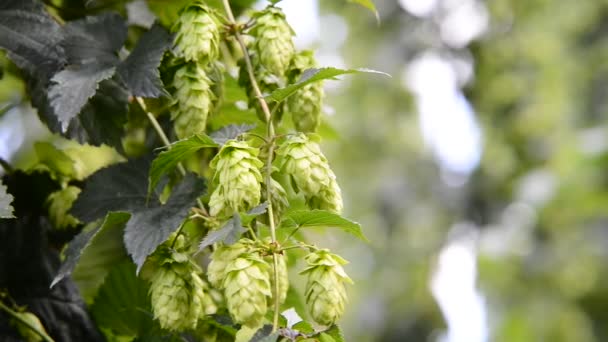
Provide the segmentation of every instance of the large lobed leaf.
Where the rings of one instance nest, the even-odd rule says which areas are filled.
[[[160,24],[156,24],[142,36],[133,50],[126,60],[119,66],[117,71],[120,77],[135,96],[150,97],[158,97],[166,94],[161,81],[158,69],[160,65],[164,52],[171,46],[172,41],[172,37]]]
[[[331,67],[326,67],[324,68],[313,68],[305,70],[302,74],[301,78],[295,83],[282,88],[277,89],[267,96],[266,99],[278,102],[281,102],[301,88],[311,83],[327,79],[335,79],[335,77],[346,74],[361,73],[374,73],[391,77],[389,74],[379,71],[364,68],[354,69],[339,69]]]
[[[168,147],[168,150],[161,152],[154,160],[150,169],[149,178],[149,194],[153,191],[163,175],[169,172],[175,168],[177,164],[191,156],[199,150],[203,148],[214,147],[218,146],[212,139],[204,134],[196,134],[189,138],[175,142]]]
[[[363,235],[360,224],[349,220],[337,214],[328,211],[320,210],[314,210],[310,211],[306,210],[298,210],[289,212],[288,212],[281,223],[281,228],[294,228],[317,227],[332,227],[337,228],[358,238],[363,241],[368,242],[368,239]]]
[[[253,129],[257,126],[253,124],[230,124],[223,127],[218,130],[211,133],[210,136],[216,143],[221,145],[225,144],[229,140],[234,139],[243,134]]]

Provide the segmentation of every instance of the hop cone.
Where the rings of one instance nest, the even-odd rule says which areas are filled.
[[[287,259],[286,255],[282,255],[278,254],[277,256],[278,268],[277,267],[278,274],[279,300],[282,304],[286,299],[289,286],[288,269],[286,259]],[[272,295],[271,299],[273,299],[275,295],[275,286],[273,273],[272,266],[274,262],[272,255],[265,258],[269,266],[270,264],[271,282],[271,289]]]
[[[291,113],[295,128],[299,131],[304,132],[315,132],[318,128],[320,124],[320,120],[322,101],[324,94],[323,86],[322,82],[315,82],[305,86],[288,98],[287,103],[288,111]],[[292,61],[292,78],[291,82],[296,82],[299,78],[304,70],[316,67],[316,62],[311,51],[303,51],[296,55]]]
[[[203,319],[205,315],[211,315],[216,313],[218,309],[218,305],[214,299],[210,294],[211,290],[212,290],[206,282],[199,276],[197,272],[192,271],[190,276],[192,281],[193,293],[193,301],[191,305],[197,307],[199,312],[199,317]]]
[[[309,266],[300,274],[307,274],[308,278],[305,293],[306,301],[309,307],[311,317],[318,323],[324,325],[331,325],[337,321],[342,315],[347,301],[347,296],[344,282],[353,283],[341,266],[348,262],[340,257],[331,253],[327,250],[320,250],[309,254],[305,258]]]
[[[267,299],[272,296],[271,292],[270,275],[270,267],[257,253],[243,254],[229,263],[226,269],[226,277],[223,283],[224,293],[228,309],[235,323],[236,322],[251,327],[256,327],[260,326],[267,311]]]
[[[68,187],[50,194],[47,199],[49,217],[54,227],[58,229],[63,229],[76,226],[80,221],[68,213],[73,203],[76,199],[81,191],[78,187],[72,186],[68,186]]]
[[[174,129],[178,138],[182,139],[187,138],[194,134],[204,132],[209,114],[213,108],[213,102],[216,98],[211,88],[212,82],[203,68],[198,64],[189,62],[176,71],[173,81],[175,103],[174,103],[171,117],[174,122]]]
[[[273,74],[279,76],[284,76],[289,67],[290,62],[294,54],[295,50],[292,38],[294,32],[288,24],[281,9],[274,7],[269,7],[255,15],[256,23],[250,33],[254,36],[255,40],[253,48],[256,54],[260,65]]]
[[[214,180],[217,184],[209,200],[210,214],[214,216],[228,217],[235,212],[246,211],[254,207],[260,203],[262,175],[259,168],[263,166],[263,162],[258,159],[259,150],[248,145],[244,142],[239,142],[235,140],[228,140],[211,162],[210,166],[215,169]]]
[[[183,9],[178,20],[173,27],[173,31],[176,32],[173,49],[176,56],[183,58],[187,61],[195,61],[201,63],[206,63],[216,60],[219,54],[220,34],[219,30],[220,26],[219,22],[214,12],[204,5],[202,2],[196,1]]]
[[[199,319],[203,312],[203,304],[204,290],[201,286],[202,281],[198,275],[193,270],[192,266],[188,263],[178,263],[174,262],[165,264],[160,266],[152,278],[149,292],[150,292],[152,307],[154,316],[159,322],[162,328],[174,331],[182,331],[195,328]]]
[[[298,190],[303,192],[310,207],[313,208],[327,210],[338,213],[342,211],[343,206],[340,188],[337,183],[335,175],[329,166],[328,162],[317,143],[311,140],[304,134],[302,133],[289,137],[276,152],[284,157],[281,162],[281,169],[291,176]]]
[[[222,288],[223,283],[226,276],[226,269],[229,263],[231,262],[241,255],[249,252],[254,241],[247,239],[241,239],[237,242],[228,246],[222,245],[215,249],[211,256],[211,261],[208,266],[207,273],[207,277],[211,285],[216,288]]]

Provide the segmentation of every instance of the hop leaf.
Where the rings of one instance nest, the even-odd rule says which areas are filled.
[[[33,331],[30,327],[23,323],[15,319],[11,320],[11,325],[15,326],[21,336],[25,341],[36,342],[43,341],[43,339],[40,335]],[[22,319],[34,327],[40,332],[46,334],[46,330],[40,321],[37,316],[30,312],[20,312],[16,314]]]
[[[173,86],[175,90],[174,95],[175,100],[172,111],[171,117],[174,122],[174,129],[179,139],[184,139],[198,133],[204,132],[206,127],[207,119],[213,108],[213,102],[216,98],[212,90],[212,82],[201,65],[194,63],[187,63],[175,72],[173,82]]]
[[[219,30],[220,25],[214,11],[210,9],[201,2],[196,1],[183,9],[178,20],[173,27],[173,31],[176,32],[173,49],[175,56],[183,58],[187,61],[195,61],[201,63],[208,63],[217,59],[219,54],[220,34]]]
[[[209,200],[210,214],[214,216],[228,217],[235,212],[247,211],[259,204],[261,197],[261,188],[262,176],[259,168],[263,167],[263,162],[258,159],[259,150],[248,145],[244,142],[239,142],[235,140],[230,140],[223,145],[219,152],[209,164],[215,171],[213,180],[216,186]]]
[[[284,76],[288,68],[295,51],[294,45],[292,39],[294,32],[286,21],[285,16],[281,9],[276,7],[269,7],[255,15],[256,23],[250,32],[255,38],[253,49],[260,64],[271,73],[278,76]]]
[[[69,186],[61,190],[52,193],[48,196],[47,201],[49,217],[53,225],[57,229],[64,229],[76,226],[81,222],[69,213],[68,212],[81,191],[78,187],[73,186]]]
[[[323,86],[322,82],[313,82],[301,88],[288,98],[287,103],[288,111],[291,113],[295,128],[299,131],[304,132],[315,132],[318,128],[320,124],[320,119],[322,104],[322,100],[324,96]],[[290,72],[293,84],[295,83],[305,69],[313,68],[317,66],[312,51],[304,51],[299,53],[293,58]]]
[[[342,267],[348,262],[337,255],[331,253],[326,249],[313,252],[307,255],[305,259],[309,266],[300,274],[307,274],[308,278],[305,293],[306,301],[312,318],[318,323],[324,325],[332,325],[342,316],[347,300],[347,296],[344,282],[353,283]]]
[[[336,180],[336,177],[329,165],[327,160],[321,151],[319,146],[316,142],[312,141],[303,133],[291,136],[283,143],[276,152],[283,157],[280,163],[280,168],[292,177],[297,190],[303,192],[307,200],[308,205],[313,209],[320,209],[340,213],[343,207],[341,192]]]
[[[226,270],[226,277],[223,283],[224,294],[229,312],[235,322],[254,328],[259,327],[262,323],[267,310],[267,301],[272,296],[269,271],[270,267],[258,253],[249,253],[242,255],[228,263]]]

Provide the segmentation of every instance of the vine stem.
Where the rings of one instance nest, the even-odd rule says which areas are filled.
[[[266,163],[266,196],[268,200],[268,205],[267,209],[269,221],[269,225],[272,243],[276,245],[276,231],[273,208],[271,199],[272,191],[271,172],[272,174],[272,162],[274,151],[274,140],[275,132],[271,113],[268,106],[261,92],[255,77],[254,70],[246,45],[240,33],[237,28],[237,24],[228,0],[223,0],[223,6],[230,24],[234,30],[234,34],[242,51],[249,79],[256,97],[264,114],[267,124],[267,137],[269,141],[268,152]],[[280,305],[279,292],[278,257],[277,253],[273,253],[273,266],[274,288],[274,311],[272,332],[277,332],[278,326]]]
[[[54,342],[54,340],[44,332],[39,330],[38,328],[34,326],[29,322],[22,318],[18,313],[7,306],[2,302],[0,300],[0,309],[1,309],[8,313],[10,316],[26,326],[31,330],[41,337],[44,341],[49,342]]]
[[[156,132],[165,146],[169,149],[171,148],[171,143],[167,136],[164,132],[162,128],[159,123],[154,116],[150,111],[148,111],[147,107],[144,101],[141,97],[135,97],[138,103],[142,109],[146,114],[148,119],[151,123]],[[181,162],[177,164],[178,170],[182,176],[186,177],[186,171]],[[202,202],[197,197],[197,203],[201,210],[206,214],[206,210]]]

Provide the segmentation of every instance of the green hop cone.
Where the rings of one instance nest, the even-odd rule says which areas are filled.
[[[201,278],[197,272],[192,271],[190,277],[192,281],[193,295],[193,299],[192,306],[196,306],[199,313],[199,317],[203,319],[205,315],[211,315],[216,313],[218,309],[218,305],[214,299],[210,294],[211,290],[212,290],[206,282]]]
[[[172,263],[166,263],[158,268],[151,280],[150,293],[153,312],[155,318],[159,321],[161,328],[173,331],[182,331],[195,328],[203,310],[203,302],[204,290],[200,286],[202,281],[198,275],[194,272],[191,264],[187,262],[174,262]]]
[[[69,186],[61,190],[52,193],[48,196],[47,201],[49,218],[55,228],[60,229],[64,229],[74,227],[80,223],[78,219],[68,213],[73,203],[76,199],[81,191],[78,187],[73,186]]]
[[[328,210],[337,213],[341,213],[343,206],[341,191],[337,183],[336,178],[318,144],[310,139],[304,133],[299,133],[288,138],[280,147],[276,152],[283,157],[280,163],[280,168],[285,172],[290,175],[294,182],[297,191],[303,192],[307,200],[308,205],[314,209],[319,209]]]
[[[223,283],[226,276],[226,271],[228,264],[243,254],[249,253],[254,241],[244,238],[231,245],[222,245],[217,247],[211,255],[211,260],[207,269],[207,277],[211,285],[215,288],[222,288]]]
[[[254,328],[262,325],[267,309],[267,300],[272,296],[270,280],[270,267],[258,253],[249,253],[240,256],[228,263],[226,270],[226,276],[223,283],[224,294],[228,310],[234,322]]]
[[[205,131],[208,116],[211,112],[213,108],[213,102],[216,98],[212,90],[212,81],[207,75],[203,67],[195,63],[187,63],[177,70],[174,76],[172,85],[175,90],[173,96],[175,101],[172,107],[171,119],[174,121],[174,129],[179,139],[184,139],[189,137],[194,134],[200,133]]]
[[[296,130],[303,132],[315,132],[318,128],[320,124],[321,118],[322,101],[324,96],[323,82],[314,82],[303,87],[287,99],[287,107],[292,116],[292,119]],[[297,81],[304,70],[317,67],[312,51],[303,51],[294,56],[291,67],[291,82],[293,83]]]
[[[229,217],[236,212],[248,211],[260,203],[262,175],[259,169],[265,164],[258,159],[259,149],[250,146],[245,142],[241,142],[234,140],[228,140],[224,145],[210,163],[211,168],[215,170],[213,180],[216,185],[209,201],[210,213],[213,216]]]
[[[273,74],[277,76],[284,76],[289,67],[290,62],[295,52],[295,48],[292,39],[294,32],[286,21],[285,16],[281,9],[276,7],[269,7],[254,16],[256,22],[250,33],[255,39],[253,47],[260,65]]]
[[[308,276],[305,293],[306,301],[312,318],[318,323],[324,325],[332,325],[342,316],[347,300],[347,296],[344,282],[353,283],[342,267],[348,262],[337,255],[331,253],[326,249],[313,252],[304,257],[309,266],[300,273]]]
[[[214,11],[210,9],[200,1],[196,1],[183,9],[180,13],[180,17],[173,27],[171,31],[176,32],[174,42],[173,52],[176,56],[183,58],[187,61],[195,61],[201,63],[208,63],[217,59],[219,54],[220,36],[220,23],[216,16]]]

